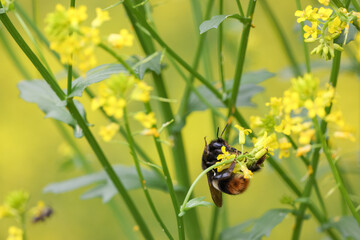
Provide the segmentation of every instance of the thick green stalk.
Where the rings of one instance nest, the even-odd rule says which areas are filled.
[[[73,67],[70,63],[68,66],[67,64],[67,95],[69,96],[71,93],[72,87]],[[75,1],[77,0],[70,0],[70,6],[71,8],[75,8]],[[73,58],[73,56],[70,57]],[[71,32],[70,35],[72,34]]]
[[[177,221],[179,237],[179,239],[185,239],[183,218],[182,220],[182,218],[178,216],[179,212],[179,204],[177,200],[176,195],[173,184],[169,169],[168,168],[164,153],[160,142],[160,138],[158,136],[154,136],[153,139],[160,159],[163,172],[165,176],[165,178],[170,196],[171,198]],[[152,112],[152,109],[150,104],[149,103],[145,103],[146,112],[148,113]],[[155,123],[153,127],[157,127]]]
[[[140,167],[140,162],[137,156],[134,145],[134,140],[131,132],[128,118],[127,109],[128,108],[124,107],[124,118],[123,116],[125,128],[127,135],[127,139],[129,146],[130,152],[133,158],[137,173],[139,177],[140,184],[144,193],[151,210],[156,219],[169,239],[173,239],[172,235],[171,234],[166,226],[162,220],[153,202],[147,187],[146,188],[146,183]],[[183,239],[185,238],[180,238]]]
[[[191,73],[188,80],[185,88],[180,106],[178,111],[177,118],[181,121],[185,121],[185,116],[186,116],[189,99],[189,97],[191,93],[191,86],[193,85],[194,77]],[[200,61],[200,59],[202,55],[206,42],[205,43],[207,33],[203,33],[205,34],[200,35],[197,46],[194,59],[193,61],[192,68],[197,71]],[[215,0],[209,0],[207,4],[205,19],[209,19],[211,11],[214,1]],[[202,17],[197,15],[200,15],[198,14],[194,14],[195,22],[196,25],[201,25],[198,23],[202,21]],[[199,12],[199,10],[201,14],[201,10],[196,8],[197,4],[196,5],[194,1],[191,1],[194,6],[193,7],[193,12]]]
[[[185,150],[181,132],[172,132],[168,127],[168,134],[173,137],[174,145],[172,151],[177,179],[179,184],[186,187],[190,187],[190,181],[186,158]],[[140,21],[146,24],[151,29],[153,34],[157,32],[144,20],[144,14],[140,14],[137,10],[132,8],[132,4],[130,0],[124,0],[124,6],[127,14],[140,42],[143,49],[148,56],[155,52],[155,46],[151,39],[139,26]],[[201,233],[201,229],[196,211],[196,210],[188,212],[190,213],[185,218],[185,222],[190,239],[202,239]],[[156,73],[152,73],[156,90],[159,96],[163,98],[168,98],[162,75],[157,75]],[[160,104],[161,112],[164,121],[168,121],[174,118],[170,104],[161,102]],[[184,196],[183,193],[178,193],[179,197],[181,200]]]
[[[285,52],[292,67],[293,72],[295,76],[299,76],[302,75],[300,66],[299,65],[291,48],[289,43],[290,41],[286,38],[285,33],[281,27],[279,22],[272,10],[270,6],[268,4],[266,0],[259,1],[261,2],[259,3],[263,5],[264,11],[267,15],[270,21],[273,25],[278,36],[283,46]]]
[[[142,217],[133,202],[123,184],[116,174],[114,170],[104,154],[98,143],[92,134],[84,120],[77,109],[72,99],[67,99],[67,107],[71,114],[77,122],[83,131],[84,135],[95,154],[112,182],[122,197],[125,203],[132,214],[140,229],[143,235],[147,239],[153,239],[152,235]]]
[[[247,12],[247,17],[250,18],[250,21],[244,24],[241,36],[237,62],[235,66],[236,66],[236,70],[234,75],[231,96],[230,100],[227,105],[228,109],[228,118],[233,115],[233,109],[235,106],[236,101],[241,82],[241,78],[242,76],[245,59],[246,52],[249,36],[252,23],[252,20],[255,9],[256,1],[250,0]]]
[[[313,184],[316,178],[316,172],[320,156],[320,148],[316,148],[313,153],[311,164],[314,173],[310,175],[305,187],[302,197],[308,198],[310,197]],[[335,57],[334,57],[329,81],[331,85],[335,88],[337,84],[338,75],[339,73],[341,56],[341,52],[335,50]],[[307,203],[301,203],[299,209],[296,219],[295,227],[293,233],[292,239],[299,239],[301,231],[302,224],[304,219],[305,212],[307,207]],[[320,144],[320,134],[324,134],[326,132],[327,124],[323,119],[321,125],[321,132],[322,133],[318,132],[318,138],[316,144]],[[326,110],[326,115],[330,113],[332,105],[330,105]],[[313,122],[315,127],[315,123],[318,124],[316,118]]]
[[[65,95],[57,83],[53,78],[52,76],[43,65],[37,57],[26,43],[22,37],[16,29],[9,18],[8,17],[6,13],[2,13],[4,14],[0,14],[0,19],[8,31],[19,46],[42,76],[49,85],[51,88],[59,98],[61,100],[65,100]],[[2,8],[2,4],[0,2],[0,8]]]
[[[340,191],[341,195],[344,199],[348,206],[353,216],[360,226],[360,216],[356,210],[350,197],[345,187],[338,169],[337,168],[333,159],[332,160],[331,152],[328,146],[326,141],[325,136],[321,130],[319,125],[317,121],[314,124],[315,128],[319,134],[320,139],[322,147],[324,151],[326,158],[327,159],[333,175],[335,179],[337,185]]]

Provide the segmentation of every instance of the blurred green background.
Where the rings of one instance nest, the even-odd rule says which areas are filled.
[[[44,115],[35,104],[28,103],[20,99],[16,85],[23,77],[8,56],[6,48],[11,48],[35,79],[41,77],[1,25],[0,29],[10,41],[10,46],[0,45],[1,80],[0,97],[0,201],[12,190],[23,189],[31,193],[30,205],[35,205],[40,198],[52,206],[55,212],[51,220],[35,225],[28,223],[28,239],[123,239],[123,233],[111,212],[99,199],[80,200],[80,196],[86,189],[58,195],[43,194],[42,189],[49,183],[68,179],[84,174],[81,169],[60,170],[60,166],[65,161],[59,152],[59,147],[64,141],[52,119],[44,119]],[[264,104],[272,96],[280,96],[289,85],[291,74],[288,61],[276,34],[260,3],[258,3],[255,10],[254,23],[255,27],[251,31],[246,59],[245,72],[266,69],[277,75],[261,84],[267,91],[256,96],[253,101],[258,104],[258,108],[243,108],[242,113],[249,119],[250,115],[255,114],[262,116],[266,111]],[[255,175],[248,190],[242,195],[225,197],[231,226],[249,219],[258,217],[271,208],[286,207],[280,204],[279,199],[284,195],[293,195],[268,164],[264,169]],[[159,33],[184,59],[191,63],[193,58],[199,33],[193,22],[190,0],[150,0],[150,3],[156,5],[153,9],[154,20]],[[345,140],[335,142],[342,156],[341,164],[348,168],[359,170],[359,141],[360,103],[359,95],[360,85],[359,76],[344,68],[340,73],[337,90],[340,96],[338,102],[346,121],[355,128],[357,140],[355,143]],[[211,123],[210,113],[206,111],[191,114],[183,131],[188,164],[192,181],[201,171],[200,161],[204,145],[203,137],[213,138],[214,128]],[[303,62],[302,44],[299,39],[295,16],[295,1],[268,1],[284,29],[299,62]],[[85,96],[80,99],[87,110],[89,122],[95,125],[92,129],[112,164],[121,163],[131,165],[132,163],[127,147],[118,142],[123,140],[118,135],[113,143],[104,143],[98,136],[99,126],[107,122],[101,114],[90,110],[89,99]],[[233,20],[227,20],[224,25],[225,36],[224,40],[225,74],[227,79],[231,79],[235,68],[236,52],[242,27]],[[152,189],[151,194],[161,215],[174,234],[176,230],[176,223],[169,196],[162,192]],[[170,64],[163,72],[170,98],[179,100],[171,106],[176,111],[179,106],[184,82]],[[102,37],[118,31],[122,28],[132,29],[121,4],[110,10],[111,21],[105,23],[101,29]],[[131,195],[153,231],[157,239],[166,239],[147,206],[142,191],[134,190]],[[44,19],[47,13],[54,10],[57,3],[68,6],[70,1],[38,1],[37,21],[40,29],[44,29]],[[297,158],[291,157],[280,162],[298,182],[305,176],[306,170]],[[269,239],[290,239],[294,219],[290,214],[271,234]],[[318,223],[312,218],[304,223],[302,239],[319,239],[325,236],[317,231]],[[218,75],[217,67],[216,30],[211,30],[208,35],[209,50],[215,79]],[[325,194],[334,186],[334,182],[328,170],[326,162],[322,161],[320,170],[324,172],[319,181],[321,190]],[[336,191],[324,200],[332,216],[341,215],[340,198]],[[114,0],[76,2],[77,6],[84,3],[88,8],[89,20],[94,17],[96,7],[104,8],[117,2]],[[328,81],[331,63],[313,56],[312,62],[321,62],[322,66],[313,71],[324,83]],[[200,216],[203,232],[207,235],[210,222],[211,208],[202,207],[197,209]],[[95,169],[101,170],[96,158],[84,139],[76,140]],[[136,139],[158,163],[152,140],[138,135]],[[197,196],[206,196],[206,201],[212,201],[204,178],[195,190]],[[51,55],[43,48],[46,57],[55,73],[62,73],[63,69]],[[7,235],[7,228],[15,223],[6,219],[0,221],[0,239],[5,239]],[[134,47],[123,49],[118,53],[128,55],[136,54],[144,55],[136,40]],[[115,62],[110,56],[98,49],[97,53],[99,64]],[[121,198],[115,197],[124,215],[131,225],[135,225]],[[359,193],[359,175],[350,174],[346,175],[358,195]],[[225,14],[235,13],[236,8],[235,1],[225,1]],[[31,15],[33,1],[19,0],[24,9]],[[168,146],[163,145],[167,152],[167,158],[173,174],[172,162]],[[350,62],[345,52],[342,61],[343,66],[350,66]],[[130,111],[141,110],[141,105],[133,104]],[[11,12],[10,15],[23,34],[24,32]],[[132,129],[141,129],[137,123],[132,123]],[[312,1],[302,1],[303,8]],[[152,85],[151,78],[145,77],[146,81]],[[203,10],[207,1],[201,0]],[[248,1],[241,1],[246,9]],[[217,15],[217,6],[211,15]]]

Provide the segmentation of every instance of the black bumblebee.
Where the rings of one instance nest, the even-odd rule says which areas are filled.
[[[240,194],[246,190],[249,184],[249,179],[245,179],[243,175],[234,173],[233,171],[237,162],[233,161],[229,168],[219,172],[215,169],[213,169],[207,173],[208,182],[212,198],[214,202],[217,207],[222,207],[222,192],[227,194],[234,195]],[[220,137],[218,137],[219,128],[217,134],[217,139],[211,141],[209,145],[207,144],[206,137],[204,138],[205,142],[205,148],[202,157],[202,169],[204,170],[218,162],[217,158],[219,154],[223,154],[222,153],[221,149],[223,145],[230,154],[240,155],[242,152],[230,146],[222,137],[227,125],[226,125]],[[261,157],[255,164],[248,169],[254,172],[259,170],[261,165],[264,161],[266,157]]]
[[[41,222],[44,221],[48,218],[53,214],[53,210],[52,208],[47,206],[48,207],[44,207],[37,215],[33,217],[32,222],[35,223]]]

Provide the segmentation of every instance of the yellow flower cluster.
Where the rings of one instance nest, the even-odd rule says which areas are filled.
[[[78,67],[83,73],[95,66],[97,62],[94,51],[100,40],[98,28],[102,25],[102,23],[110,19],[108,14],[109,13],[98,8],[96,10],[97,17],[92,22],[90,27],[85,25],[84,22],[88,17],[86,12],[87,10],[86,6],[81,6],[77,8],[71,8],[67,9],[58,3],[54,12],[48,14],[45,20],[46,24],[47,24],[45,30],[51,43],[50,47],[60,55],[62,63]]]
[[[1,218],[10,217],[17,217],[24,213],[26,211],[26,207],[29,197],[29,193],[26,192],[21,190],[17,190],[19,191],[14,191],[9,193],[6,197],[4,202],[0,207],[0,220]]]
[[[8,230],[8,236],[6,240],[22,240],[23,238],[23,230],[17,227],[13,226],[11,226]]]
[[[140,81],[133,76],[123,73],[110,75],[110,78],[99,83],[97,97],[92,100],[91,105],[92,110],[96,110],[101,107],[108,116],[113,117],[119,120],[123,117],[124,112],[124,108],[130,100],[145,102],[150,101],[150,94],[152,87],[147,85],[144,81]],[[150,113],[147,115],[144,113],[139,113],[134,117],[143,124],[146,129],[143,133],[143,135],[153,135],[158,136],[157,130],[151,126],[156,124],[154,113]],[[107,126],[101,127],[100,134],[104,141],[108,142],[114,137],[119,128],[119,127],[116,123],[112,123]]]
[[[304,36],[305,42],[313,42],[318,41],[319,45],[312,50],[311,54],[316,54],[321,55],[324,59],[328,60],[334,58],[334,50],[344,51],[340,44],[338,44],[333,41],[338,38],[341,33],[344,32],[346,36],[343,44],[347,43],[346,42],[349,26],[355,20],[360,21],[360,13],[353,11],[349,13],[346,9],[340,8],[334,11],[331,9],[322,7],[318,8],[314,8],[309,4],[305,9],[301,11],[299,10],[295,12],[295,16],[298,17],[297,22],[299,23],[307,21],[311,24],[309,25],[305,24],[303,28],[304,32]],[[319,0],[320,3],[326,6],[330,5],[329,4],[329,0]]]
[[[328,84],[325,89],[320,89],[320,80],[311,74],[305,74],[304,76],[292,79],[291,82],[292,86],[286,90],[281,98],[271,98],[269,103],[265,104],[270,108],[269,113],[263,118],[256,116],[250,118],[252,128],[261,128],[263,132],[276,133],[281,133],[287,135],[295,135],[300,146],[296,155],[300,156],[311,150],[311,144],[315,137],[315,130],[312,123],[312,119],[321,118],[330,123],[335,123],[339,130],[335,131],[334,136],[340,138],[347,138],[353,141],[354,138],[349,127],[345,123],[341,111],[334,111],[327,115],[325,109],[335,102],[335,91],[333,87]],[[286,138],[281,138],[278,143],[274,148],[279,148],[279,158],[285,157],[289,157],[290,153],[291,145]],[[307,112],[307,116],[303,115]]]

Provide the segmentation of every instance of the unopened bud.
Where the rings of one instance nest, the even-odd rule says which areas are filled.
[[[262,149],[255,154],[255,159],[259,159],[264,156],[267,152],[267,149],[264,148]]]
[[[339,51],[344,51],[344,50],[340,45],[335,43],[334,46],[335,49]]]

